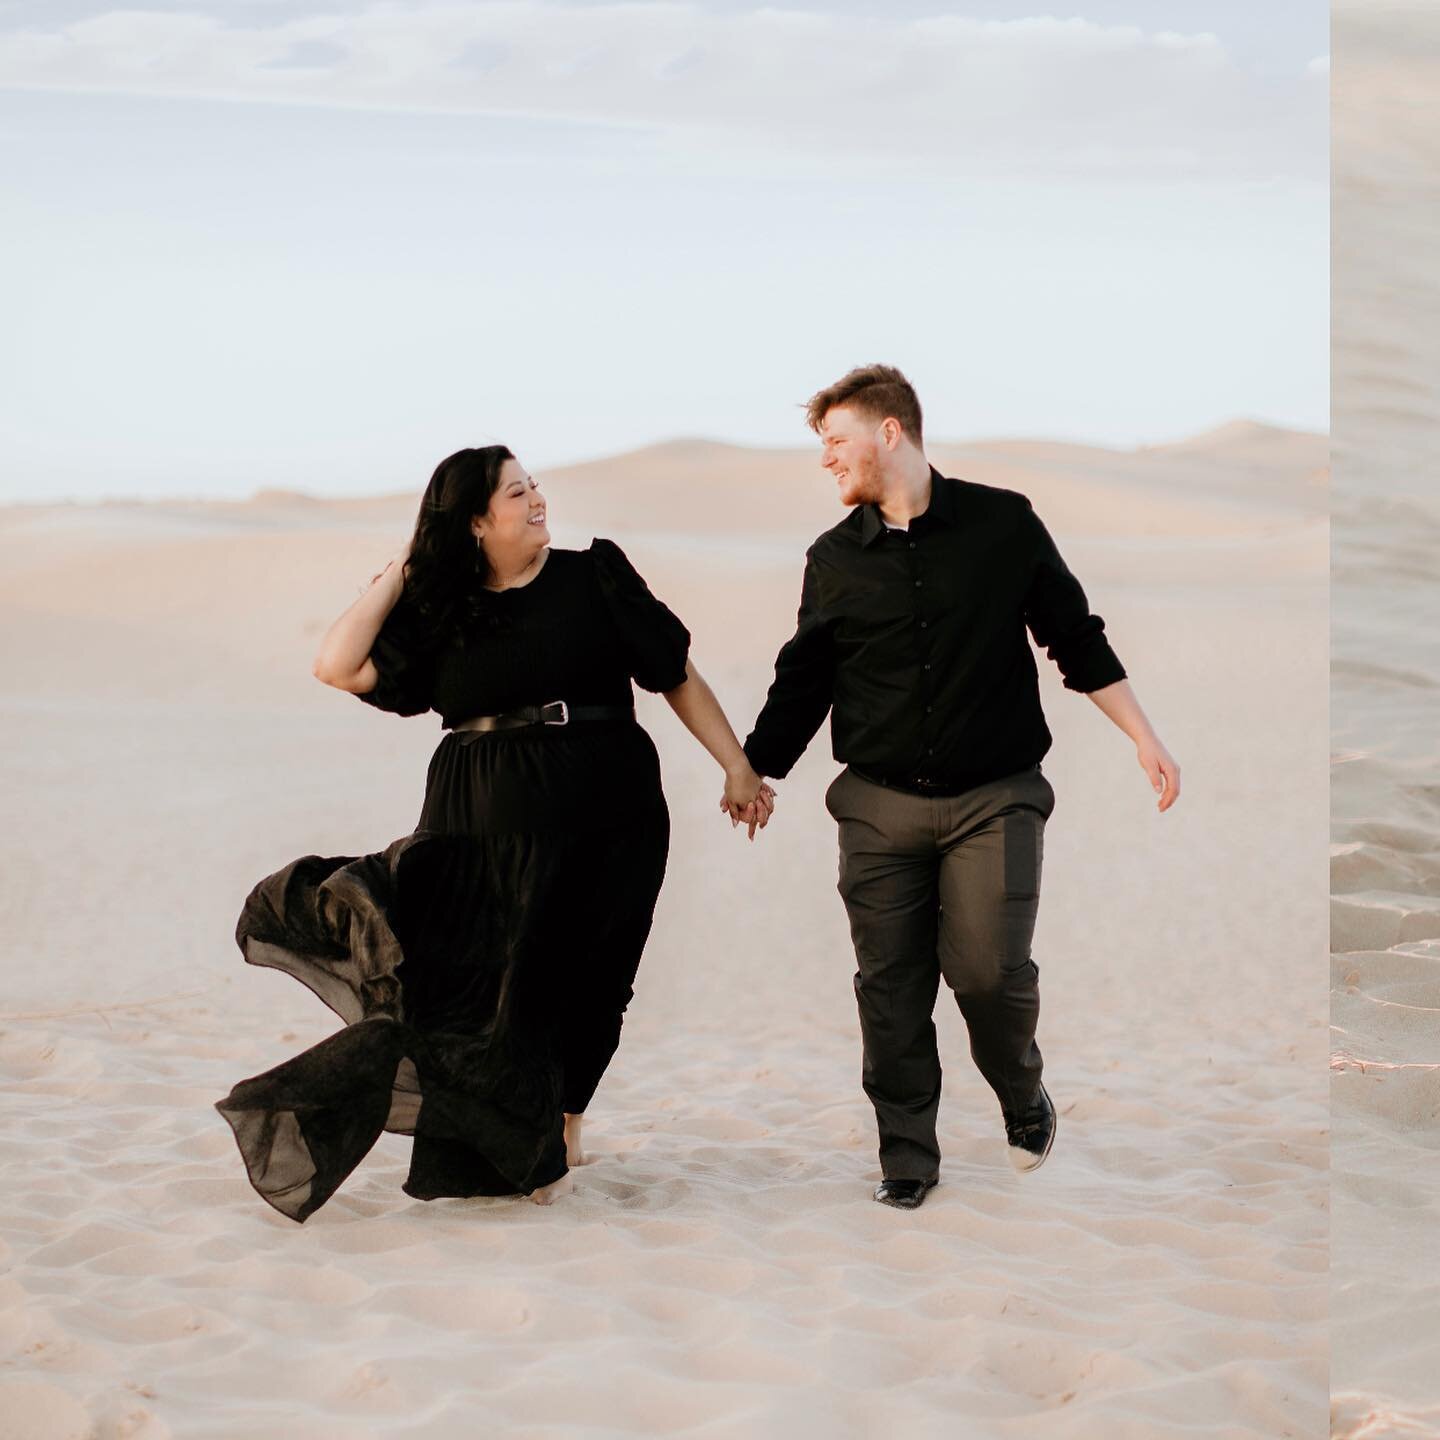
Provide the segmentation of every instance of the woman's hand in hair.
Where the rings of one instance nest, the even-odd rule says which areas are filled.
[[[374,689],[378,679],[377,671],[369,656],[379,630],[399,599],[404,587],[404,567],[409,551],[408,543],[398,551],[351,605],[331,626],[324,637],[312,665],[312,674],[323,683],[350,693],[365,694]]]
[[[407,540],[391,557],[381,571],[372,576],[370,584],[374,584],[392,571],[399,572],[403,584],[403,573],[404,567],[408,560],[412,542],[411,538]]]

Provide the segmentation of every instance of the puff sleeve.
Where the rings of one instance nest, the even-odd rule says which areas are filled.
[[[684,684],[691,636],[685,626],[651,591],[620,548],[612,541],[596,538],[590,548],[599,588],[622,641],[631,677],[643,688],[659,694]]]
[[[378,679],[374,690],[357,696],[362,701],[379,709],[404,716],[418,715],[432,708],[435,664],[435,646],[413,605],[402,595],[383,624],[372,646],[370,658],[377,670]]]

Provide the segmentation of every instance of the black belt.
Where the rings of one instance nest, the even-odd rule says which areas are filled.
[[[854,774],[871,783],[906,793],[928,796],[938,796],[957,793],[953,786],[922,778],[909,777],[903,778],[882,775],[862,769],[852,763],[849,768]]]
[[[925,797],[952,798],[993,780],[1006,778],[1002,775],[979,775],[959,781],[936,781],[922,777],[895,777],[882,775],[862,769],[852,763],[847,767],[855,774],[868,782],[905,793]],[[1039,770],[1037,765],[1026,770]]]
[[[570,706],[563,700],[535,706],[523,706],[502,714],[472,717],[455,725],[453,730],[485,732],[537,726],[562,726],[571,724],[635,718],[633,706]]]

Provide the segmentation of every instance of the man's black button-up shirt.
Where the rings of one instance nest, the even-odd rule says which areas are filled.
[[[953,793],[1034,766],[1050,748],[1051,737],[1041,709],[1036,666],[1025,630],[1057,665],[1069,689],[1088,693],[1125,678],[1125,671],[1105,637],[1104,628],[1025,495],[944,477],[933,469],[929,508],[905,530],[889,530],[874,504],[858,507],[816,541],[807,552],[796,634],[780,651],[766,703],[743,749],[758,774],[786,776],[831,711],[833,756],[875,778]]]

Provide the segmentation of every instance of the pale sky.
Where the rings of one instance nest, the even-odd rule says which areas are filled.
[[[1023,3],[849,3],[761,8],[741,1],[366,3],[344,0],[161,3],[123,10],[86,0],[0,0],[0,499],[245,494],[267,485],[331,494],[420,489],[438,459],[463,445],[505,440],[533,469],[694,434],[761,446],[810,444],[800,411],[808,394],[859,362],[897,363],[918,386],[933,438],[1049,436],[1125,446],[1178,438],[1240,416],[1323,430],[1328,402],[1327,6],[1247,0],[1078,0],[1057,19]]]

